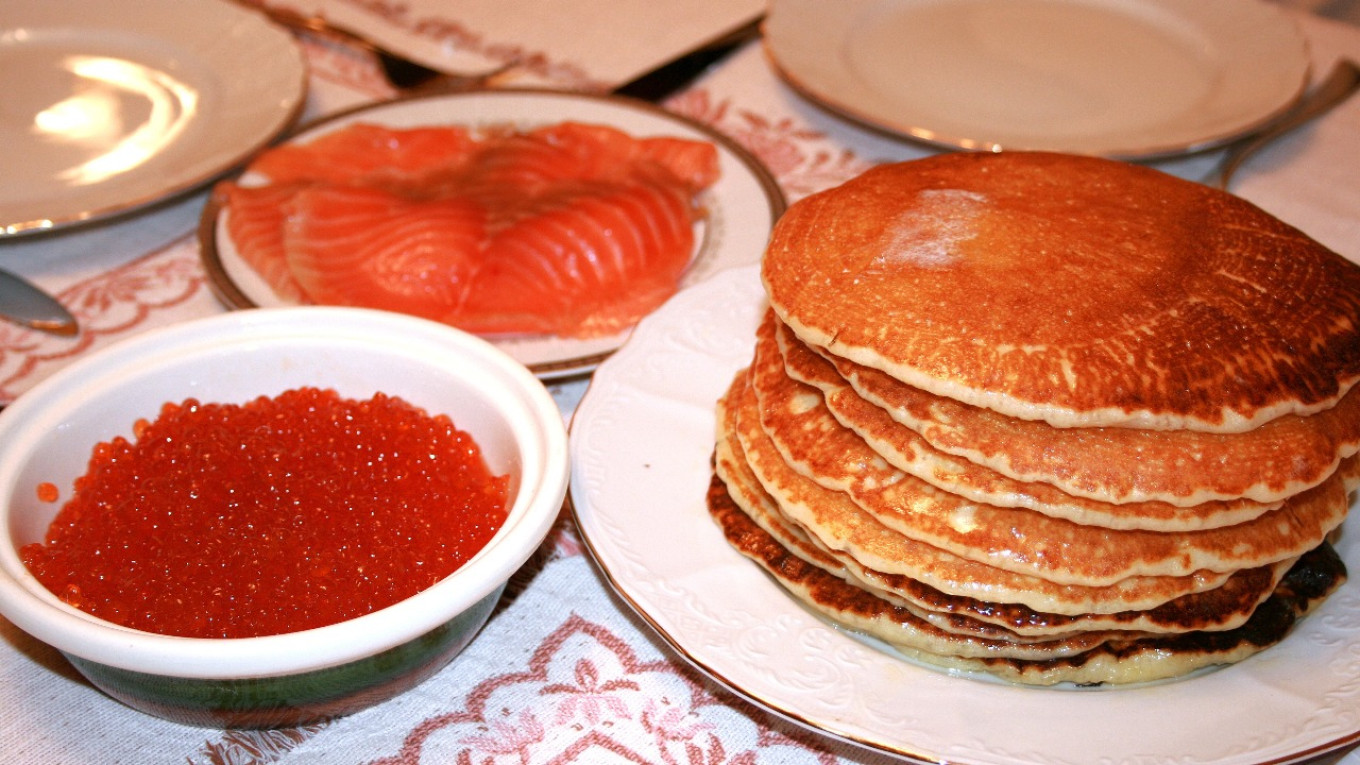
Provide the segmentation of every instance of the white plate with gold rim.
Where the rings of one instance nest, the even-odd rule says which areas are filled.
[[[1115,689],[1058,689],[1028,688],[954,675],[915,665],[830,625],[797,603],[754,564],[730,547],[705,508],[715,430],[714,405],[737,370],[749,363],[764,299],[756,266],[730,270],[677,296],[638,325],[629,343],[599,367],[571,422],[571,503],[583,540],[613,587],[681,656],[746,699],[817,731],[918,762],[964,765],[1142,765],[1159,761],[1190,765],[1254,765],[1299,762],[1360,741],[1360,582],[1354,576],[1278,645],[1233,666],[1166,683]],[[1336,548],[1353,572],[1360,571],[1360,529],[1352,519]]]
[[[0,179],[0,238],[35,234],[120,215],[201,186],[225,172],[283,133],[303,110],[307,72],[301,49],[290,35],[265,21],[261,15],[221,0],[6,0],[0,19],[0,90],[6,101],[0,111],[0,141],[5,157]]]
[[[767,49],[783,77],[800,92],[838,114],[892,134],[952,148],[1047,150],[1135,159],[1159,158],[1214,147],[1261,126],[1293,103],[1308,84],[1309,60],[1306,41],[1287,11],[1264,0],[845,0],[773,0],[764,30]]]

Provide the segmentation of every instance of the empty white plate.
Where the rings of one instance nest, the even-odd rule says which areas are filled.
[[[265,21],[261,15],[218,0],[7,0],[0,21],[0,143],[6,154],[0,180],[0,237],[33,234],[125,213],[205,184],[281,134],[301,112],[306,92],[306,68],[300,48],[290,35]]]
[[[1288,13],[1262,0],[840,0],[773,0],[764,33],[768,50],[782,76],[802,94],[841,115],[890,133],[950,148],[1047,150],[1135,159],[1158,158],[1219,145],[1263,124],[1295,101],[1307,85],[1309,66],[1306,42]]]

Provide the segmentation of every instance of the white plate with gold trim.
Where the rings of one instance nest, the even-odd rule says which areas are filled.
[[[749,363],[764,299],[756,266],[728,271],[681,294],[640,323],[628,344],[599,367],[571,422],[571,503],[587,547],[614,588],[681,656],[744,698],[820,732],[919,762],[964,765],[1143,765],[1162,761],[1186,765],[1254,765],[1299,762],[1360,741],[1360,582],[1353,577],[1279,644],[1239,664],[1164,684],[1101,690],[1027,688],[944,673],[907,662],[812,615],[748,560],[731,548],[705,509],[715,428],[714,405],[737,370]],[[1336,548],[1353,572],[1360,571],[1360,529],[1352,519]]]
[[[121,215],[200,186],[229,170],[288,129],[305,106],[307,69],[300,47],[290,35],[265,21],[260,15],[221,0],[6,0],[0,19],[0,89],[5,102],[0,111],[0,141],[5,157],[0,177],[0,238],[35,234]]]
[[[1306,41],[1288,12],[1264,0],[944,0],[773,0],[764,30],[767,49],[782,77],[803,94],[840,115],[896,135],[947,147],[984,150],[1018,149],[1058,151],[1133,159],[1153,159],[1216,146],[1257,128],[1292,104],[1304,90],[1310,73]]]

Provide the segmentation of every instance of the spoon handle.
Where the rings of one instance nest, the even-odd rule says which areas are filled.
[[[1232,176],[1248,157],[1281,135],[1325,113],[1346,99],[1360,87],[1360,66],[1347,59],[1340,59],[1326,78],[1311,92],[1283,116],[1255,135],[1236,144],[1228,150],[1215,171],[1216,181],[1212,184],[1223,190],[1227,189]]]

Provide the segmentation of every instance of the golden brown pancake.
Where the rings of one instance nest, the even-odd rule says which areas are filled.
[[[1025,642],[980,637],[941,629],[904,608],[897,608],[862,589],[856,588],[792,554],[732,504],[710,501],[710,511],[719,522],[730,541],[740,552],[758,562],[800,600],[815,609],[854,629],[896,646],[933,653],[976,659],[1001,656],[1029,660],[1052,659],[1081,653],[1117,637],[1113,632],[1083,632],[1056,639]]]
[[[1305,416],[1333,407],[1360,376],[1360,268],[1244,200],[1152,169],[1110,160],[1043,153],[954,153],[875,168],[841,186],[792,204],[776,227],[763,262],[762,277],[773,308],[802,340],[922,390],[1021,419],[1042,420],[1059,427],[1132,427],[1238,433],[1287,414]]]
[[[1066,493],[1108,502],[1159,501],[1186,506],[1213,500],[1246,497],[1261,503],[1275,502],[1318,484],[1334,472],[1340,460],[1360,449],[1360,388],[1344,396],[1336,406],[1308,417],[1287,414],[1248,432],[1229,434],[1123,428],[1057,428],[1042,422],[1025,421],[935,395],[901,383],[876,370],[838,358],[828,358],[840,373],[863,398],[883,408],[894,420],[917,433],[938,450],[965,458],[1020,481],[1050,483]]]
[[[787,569],[806,564],[857,587],[856,598],[873,597],[883,598],[900,610],[900,618],[888,621],[867,619],[848,625],[891,643],[937,652],[942,651],[968,656],[1003,655],[1019,658],[1051,658],[1083,651],[1110,639],[1122,639],[1127,633],[1115,630],[1069,629],[1031,636],[1023,636],[1009,629],[965,616],[933,613],[912,603],[877,594],[854,578],[830,555],[811,542],[803,532],[783,522],[748,475],[743,475],[742,459],[735,439],[729,438],[719,443],[715,456],[715,476],[709,492],[721,492],[725,497],[710,500],[710,512],[723,521],[721,513],[734,512],[744,514],[744,519],[727,518],[723,523],[726,532],[748,534],[757,529],[761,532],[759,543],[765,548],[759,562],[769,566],[777,555],[777,567]],[[738,544],[744,555],[753,552]]]
[[[1203,668],[1238,663],[1282,641],[1296,624],[1346,581],[1345,566],[1330,546],[1325,543],[1294,565],[1273,593],[1241,628],[1222,632],[1189,632],[1171,636],[1137,639],[1122,643],[1111,641],[1083,654],[1047,661],[1030,662],[1001,658],[975,659],[919,653],[899,648],[906,655],[950,669],[984,672],[1017,683],[1046,686],[1061,683],[1092,685],[1142,683],[1180,677]]]
[[[1328,545],[1310,553],[1294,566],[1273,593],[1241,627],[1219,632],[1189,632],[1160,637],[1141,636],[1121,641],[1105,633],[1093,633],[1086,638],[1095,645],[1087,650],[1075,650],[1085,642],[1078,637],[1043,643],[1014,644],[1001,641],[965,638],[939,629],[904,609],[857,587],[792,554],[732,503],[724,484],[715,478],[709,489],[707,507],[734,548],[761,565],[785,590],[826,617],[885,641],[905,655],[927,664],[968,671],[984,671],[1018,683],[1046,685],[1068,682],[1087,685],[1147,682],[1179,676],[1203,667],[1240,661],[1283,639],[1295,622],[1344,581],[1344,569]]]
[[[1268,596],[1293,561],[1235,573],[1217,587],[1177,597],[1148,610],[1100,614],[1063,615],[1039,612],[1019,604],[997,603],[950,595],[908,577],[869,570],[847,555],[828,550],[794,522],[786,519],[750,470],[734,432],[733,414],[724,407],[721,414],[726,424],[714,450],[715,476],[723,482],[729,500],[790,553],[911,613],[945,631],[990,638],[1026,642],[1095,630],[1119,630],[1125,633],[1159,633],[1230,629],[1242,625],[1261,601]]]
[[[1180,596],[1150,609],[1070,615],[1043,613],[1018,604],[994,603],[975,599],[949,596],[905,577],[870,570],[843,554],[848,575],[841,578],[897,606],[906,608],[948,631],[977,634],[1023,642],[1035,639],[1049,639],[1090,631],[1117,631],[1126,636],[1172,634],[1190,631],[1223,631],[1241,626],[1274,588],[1297,559],[1278,562],[1269,566],[1235,572],[1217,587]]]
[[[756,358],[758,363],[765,354],[766,336],[772,333],[787,376],[820,389],[827,409],[840,424],[851,429],[890,465],[942,489],[975,501],[1006,507],[1021,507],[1075,522],[1117,529],[1143,529],[1161,531],[1190,531],[1242,523],[1280,506],[1283,502],[1261,503],[1249,499],[1213,500],[1185,507],[1157,501],[1114,504],[1068,494],[1049,484],[1019,481],[978,464],[936,450],[916,432],[895,422],[882,407],[865,400],[838,374],[832,364],[800,342],[770,313],[758,331]],[[777,385],[788,383],[762,374],[756,378],[758,392],[762,391],[761,380]],[[796,447],[780,445],[786,456]]]
[[[1204,571],[1181,577],[1134,576],[1107,586],[1086,586],[1055,583],[1037,576],[1021,574],[959,556],[887,529],[842,493],[831,491],[779,464],[769,456],[775,450],[758,426],[751,426],[736,415],[733,424],[750,470],[765,491],[774,497],[780,512],[833,553],[844,554],[862,564],[865,569],[904,576],[948,594],[1001,603],[1019,603],[1040,612],[1072,615],[1147,610],[1180,596],[1221,586],[1230,574]],[[780,481],[775,492],[753,466],[759,460],[742,434],[752,436],[755,448],[762,451],[767,470]],[[748,393],[744,374],[740,374],[722,407],[739,407]]]
[[[841,426],[825,409],[816,390],[783,376],[777,348],[767,342],[759,343],[747,393],[736,400],[738,435],[752,470],[773,496],[795,493],[814,503],[816,491],[799,485],[795,473],[834,494],[817,503],[826,512],[835,507],[843,514],[865,512],[882,526],[881,532],[865,522],[857,539],[866,546],[851,554],[872,568],[890,573],[906,573],[870,562],[864,555],[888,553],[897,534],[983,564],[1061,584],[1106,586],[1134,576],[1187,576],[1202,570],[1230,572],[1293,558],[1312,548],[1343,520],[1350,502],[1340,475],[1287,501],[1283,507],[1238,525],[1191,532],[1161,532],[1109,529],[1079,524],[1022,508],[999,507],[967,500],[888,466],[855,433]],[[787,381],[790,394],[779,400],[758,400],[762,377]],[[796,469],[787,456],[791,452],[798,454],[804,469]],[[813,529],[814,535],[826,540],[828,532]],[[842,495],[858,507],[843,507]]]
[[[1276,642],[1345,578],[1344,566],[1332,549],[1360,473],[1360,269],[1244,201],[1143,168],[1097,159],[1040,153],[952,154],[879,169],[792,206],[777,226],[761,267],[769,304],[749,367],[736,374],[719,404],[708,509],[731,543],[811,610],[933,666],[986,673],[1024,684],[1144,682],[1243,659]]]

